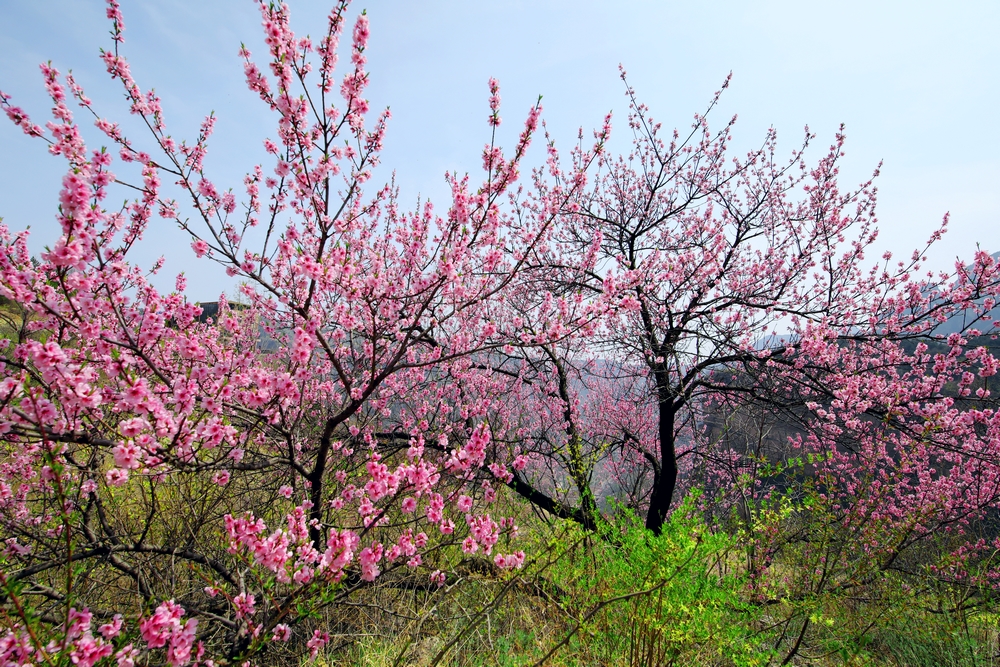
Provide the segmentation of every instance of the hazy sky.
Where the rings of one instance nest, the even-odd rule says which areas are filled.
[[[742,152],[758,144],[771,124],[778,130],[780,148],[789,151],[799,145],[805,124],[818,134],[811,155],[820,158],[840,123],[846,123],[848,141],[842,186],[858,184],[883,160],[880,190],[881,247],[905,256],[922,244],[948,210],[952,215],[951,230],[932,256],[931,264],[945,269],[958,256],[969,258],[977,242],[990,252],[1000,250],[1000,142],[996,122],[1000,92],[1000,2],[807,2],[803,0],[723,2],[558,1],[458,2],[372,0],[352,6],[352,14],[366,7],[371,22],[369,98],[374,108],[390,106],[393,113],[382,161],[396,171],[405,204],[429,195],[443,213],[447,201],[442,175],[447,170],[477,173],[482,145],[489,140],[487,79],[498,77],[503,98],[501,144],[510,147],[533,100],[542,93],[545,119],[559,146],[568,149],[581,125],[589,132],[609,110],[615,113],[618,140],[623,140],[627,103],[617,71],[621,62],[640,98],[666,127],[687,127],[731,70],[734,78],[711,122],[717,128],[736,113],[735,144]],[[218,184],[239,190],[241,176],[261,155],[261,139],[273,135],[274,119],[244,87],[237,51],[242,40],[257,54],[265,54],[253,0],[121,0],[127,28],[124,49],[140,87],[154,87],[163,99],[167,126],[175,138],[193,138],[201,118],[213,109],[219,118],[206,165]],[[72,69],[102,115],[119,121],[128,117],[118,84],[110,83],[97,54],[110,44],[103,3],[96,0],[0,0],[0,88],[42,123],[49,109],[36,65],[49,59],[61,71]],[[55,239],[55,205],[64,163],[0,117],[0,214],[14,230],[30,225],[40,244]],[[191,298],[214,299],[223,283],[207,263],[195,261],[186,241],[158,219],[143,256],[167,255],[167,276],[183,270],[192,278]],[[298,34],[321,35],[331,2],[290,0],[293,27]],[[528,163],[537,164],[544,158],[538,149]]]

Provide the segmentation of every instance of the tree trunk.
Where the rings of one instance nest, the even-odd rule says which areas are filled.
[[[672,402],[661,392],[658,409],[658,437],[660,448],[660,469],[654,476],[653,487],[645,523],[645,527],[656,535],[660,534],[670,508],[678,474],[675,445],[674,421],[675,409]]]

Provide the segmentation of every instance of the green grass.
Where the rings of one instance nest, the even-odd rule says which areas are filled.
[[[521,512],[522,544],[534,558],[516,575],[469,572],[439,592],[415,593],[372,587],[353,601],[368,604],[365,622],[345,624],[342,617],[329,619],[343,632],[321,661],[327,665],[363,665],[373,667],[438,664],[453,667],[522,667],[539,663],[568,667],[645,667],[668,665],[727,667],[781,664],[831,666],[846,665],[980,667],[1000,665],[997,649],[997,619],[987,598],[948,613],[969,594],[944,585],[922,586],[918,575],[893,572],[833,572],[825,588],[806,572],[810,550],[797,543],[788,543],[755,580],[746,572],[746,535],[713,529],[698,515],[693,498],[677,511],[661,537],[654,537],[623,516],[601,536],[585,535],[575,524],[542,521],[508,498],[508,510]],[[798,535],[809,518],[776,511],[767,520],[791,525]],[[838,577],[867,573],[863,586],[837,586]]]

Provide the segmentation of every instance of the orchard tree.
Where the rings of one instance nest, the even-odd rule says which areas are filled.
[[[680,463],[719,486],[721,476],[736,484],[747,452],[723,451],[727,434],[717,426],[742,412],[762,410],[809,441],[812,452],[840,461],[833,487],[854,496],[858,487],[840,481],[866,475],[876,451],[886,475],[897,481],[915,473],[914,454],[938,487],[971,460],[996,470],[1000,443],[981,432],[994,413],[973,401],[956,404],[944,388],[956,385],[961,396],[975,389],[979,402],[989,400],[989,387],[971,388],[976,376],[991,377],[996,363],[981,336],[997,329],[990,316],[1000,284],[996,261],[981,251],[969,265],[959,262],[954,273],[922,275],[920,265],[944,226],[906,262],[867,263],[865,255],[877,237],[873,180],[845,193],[837,183],[844,133],[814,166],[807,165],[804,152],[812,136],[786,159],[778,159],[775,133],[770,130],[760,148],[738,158],[728,150],[735,118],[713,134],[705,114],[697,115],[689,132],[662,138],[662,129],[628,87],[633,151],[616,159],[602,155],[594,185],[576,193],[560,217],[556,240],[538,249],[532,263],[546,276],[536,284],[562,296],[588,294],[607,303],[603,324],[575,354],[532,353],[552,382],[539,393],[563,406],[563,420],[538,424],[535,475],[515,475],[523,496],[531,498],[572,479],[578,506],[557,507],[561,515],[591,524],[594,466],[619,478],[617,486],[646,508],[645,527],[659,533],[677,495]],[[968,500],[969,480],[950,494],[963,498],[958,514],[980,515],[997,500],[992,487],[979,489]],[[926,353],[944,323],[962,321],[944,358]],[[583,468],[566,461],[552,470],[551,462],[586,450],[592,453]],[[928,414],[943,410],[952,415],[945,426],[927,426]],[[886,482],[901,495],[928,492]],[[535,190],[544,203],[549,185],[540,181]],[[959,441],[976,451],[963,459]],[[549,434],[554,425],[562,432],[558,443]]]
[[[365,98],[368,19],[363,13],[353,22],[345,74],[335,74],[348,1],[337,4],[319,41],[294,36],[285,4],[258,3],[269,53],[266,68],[241,48],[247,86],[277,116],[277,133],[263,142],[272,162],[250,167],[240,194],[211,179],[205,165],[215,117],[208,115],[193,142],[171,137],[157,94],[139,85],[123,55],[124,23],[117,1],[107,0],[114,46],[100,57],[149,135],[127,138],[118,124],[101,116],[72,76],[40,66],[54,109],[43,129],[1,92],[0,102],[9,119],[67,161],[57,213],[62,235],[39,255],[26,233],[0,228],[0,294],[9,320],[0,349],[0,424],[4,450],[0,470],[0,522],[7,540],[0,565],[4,627],[0,648],[4,664],[32,664],[67,658],[86,667],[113,655],[120,665],[164,659],[176,667],[211,657],[238,663],[273,645],[316,656],[330,637],[312,618],[379,578],[413,589],[444,585],[449,552],[478,552],[502,569],[519,568],[526,555],[509,542],[515,521],[489,513],[495,489],[476,480],[489,452],[491,434],[484,421],[497,401],[481,358],[495,350],[555,345],[600,311],[596,300],[571,315],[549,298],[530,324],[509,317],[502,304],[520,288],[530,254],[551,237],[556,217],[578,193],[603,138],[530,211],[518,207],[514,184],[542,111],[536,104],[508,155],[495,143],[500,122],[498,85],[490,81],[492,139],[483,152],[484,180],[448,176],[453,198],[443,218],[428,203],[410,213],[401,209],[393,185],[366,189],[379,156],[390,113],[371,115]],[[156,216],[174,222],[197,256],[217,263],[241,282],[240,308],[221,300],[217,316],[205,322],[201,307],[186,300],[184,277],[165,295],[150,280],[162,266],[140,267],[130,258]],[[107,138],[107,148],[87,149],[72,107],[75,103]],[[108,196],[121,185],[138,194],[120,210],[107,207]],[[491,478],[507,478],[503,463],[492,462]],[[139,171],[138,183],[115,172]]]
[[[599,299],[601,320],[582,327],[569,340],[491,358],[508,400],[504,410],[494,412],[494,433],[514,454],[508,485],[534,505],[589,528],[601,525],[599,501],[606,493],[645,513],[645,528],[660,534],[676,499],[700,484],[702,508],[725,529],[736,514],[749,596],[766,607],[781,632],[768,643],[788,661],[813,643],[823,605],[847,598],[868,600],[881,614],[899,604],[919,605],[939,591],[950,591],[949,614],[991,608],[1000,578],[995,518],[1000,507],[1000,415],[990,379],[998,372],[996,304],[1000,283],[1000,263],[982,250],[950,272],[926,273],[920,268],[946,224],[906,261],[866,261],[875,237],[875,189],[870,181],[845,194],[837,184],[844,134],[813,167],[806,165],[804,147],[779,162],[772,131],[761,148],[738,160],[727,155],[732,122],[713,135],[700,114],[689,135],[660,140],[660,129],[629,89],[634,150],[617,160],[600,154],[594,185],[576,194],[561,213],[552,242],[536,247],[526,279],[570,309]],[[549,184],[536,181],[535,194],[544,203]],[[517,303],[529,321],[533,301]],[[614,542],[621,532],[602,533]]]

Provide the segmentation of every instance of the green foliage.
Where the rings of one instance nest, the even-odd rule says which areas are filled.
[[[517,543],[532,555],[521,572],[500,572],[487,567],[484,559],[441,560],[437,565],[449,572],[449,585],[439,589],[410,591],[379,583],[356,592],[348,614],[328,609],[313,621],[334,637],[320,665],[488,667],[618,667],[796,665],[890,667],[932,665],[977,667],[999,663],[997,621],[988,592],[929,577],[917,566],[951,547],[947,540],[892,569],[864,557],[836,520],[828,502],[802,483],[785,494],[774,492],[755,502],[742,520],[730,523],[706,511],[711,504],[698,491],[692,492],[670,518],[659,537],[652,535],[632,513],[622,510],[593,534],[578,525],[538,514],[505,494],[501,499],[506,513],[517,514],[521,533]],[[285,664],[290,655],[271,655],[272,664]],[[894,539],[892,531],[877,532],[881,539]]]
[[[591,644],[587,651],[603,655],[609,662],[633,666],[687,664],[767,665],[772,650],[763,643],[764,637],[757,629],[762,610],[747,602],[744,592],[746,579],[731,568],[739,538],[710,528],[697,508],[699,495],[696,491],[675,511],[659,536],[652,535],[632,513],[620,512],[616,523],[603,526],[598,540],[591,540],[586,553],[569,555],[554,566],[555,579],[572,584],[572,594],[564,604],[576,619],[579,630],[571,630]],[[567,648],[574,648],[574,642],[566,641]]]

